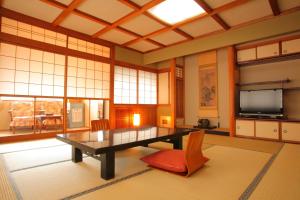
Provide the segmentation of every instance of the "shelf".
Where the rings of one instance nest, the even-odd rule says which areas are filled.
[[[284,79],[282,80],[269,81],[259,82],[248,83],[242,84],[235,84],[238,86],[247,86],[256,85],[260,85],[275,84],[282,84],[291,82],[291,80],[289,79]]]
[[[260,59],[248,61],[245,61],[237,63],[238,66],[240,67],[244,67],[248,66],[264,64],[268,63],[272,63],[276,62],[285,61],[289,60],[300,59],[300,53],[293,53],[295,54],[286,55],[282,55],[274,57]]]

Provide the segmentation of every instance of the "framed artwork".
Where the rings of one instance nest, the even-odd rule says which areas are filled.
[[[199,93],[200,100],[199,105],[200,105],[200,109],[216,109],[217,107],[217,72],[216,67],[217,66],[213,65],[211,66],[203,67],[199,67]]]

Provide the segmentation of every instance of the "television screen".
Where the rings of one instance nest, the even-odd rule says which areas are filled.
[[[283,111],[283,93],[282,89],[275,89],[273,90],[260,90],[244,91],[240,91],[240,112],[243,113],[264,114],[281,114]]]

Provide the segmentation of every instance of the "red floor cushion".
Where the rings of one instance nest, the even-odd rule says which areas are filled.
[[[185,152],[181,150],[162,150],[160,151],[144,157],[140,159],[145,162],[151,166],[169,171],[176,172],[186,172],[187,170],[186,164],[185,161]]]

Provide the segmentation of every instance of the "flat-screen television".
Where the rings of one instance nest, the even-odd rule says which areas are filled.
[[[283,114],[283,90],[281,89],[269,89],[267,90],[256,90],[240,91],[240,114],[243,115],[247,115],[268,116],[282,116]]]

